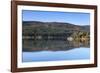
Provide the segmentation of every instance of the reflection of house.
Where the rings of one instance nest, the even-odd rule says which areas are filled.
[[[69,41],[73,41],[73,38],[72,37],[68,37],[67,40]]]

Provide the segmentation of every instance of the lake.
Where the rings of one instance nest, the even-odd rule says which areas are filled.
[[[88,42],[71,41],[57,40],[30,40],[24,39],[23,42],[23,49],[22,58],[22,62],[34,62],[49,61],[59,61],[64,60],[62,61],[67,60],[77,60],[90,59],[90,43]]]

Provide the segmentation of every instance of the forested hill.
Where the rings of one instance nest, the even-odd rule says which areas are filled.
[[[31,31],[32,33],[32,29],[34,32],[34,30],[41,31],[43,30],[44,32],[49,31],[53,32],[52,31],[55,32],[56,31],[57,33],[57,31],[60,32],[64,32],[68,31],[66,32],[74,30],[72,31],[79,31],[90,32],[90,26],[88,25],[81,26],[81,23],[80,26],[76,24],[67,23],[61,22],[47,22],[33,21],[24,21],[22,22],[23,24],[23,32],[24,32],[28,31],[26,32]],[[54,31],[53,31],[53,30],[54,30]]]

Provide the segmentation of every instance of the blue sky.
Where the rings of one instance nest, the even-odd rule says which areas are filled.
[[[22,13],[22,17],[23,21],[36,21],[49,22],[65,22],[74,24],[79,25],[90,25],[90,14],[89,13],[85,13],[71,12],[63,12],[49,11],[42,11],[28,10],[23,10]]]

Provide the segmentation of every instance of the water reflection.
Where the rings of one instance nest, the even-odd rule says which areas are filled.
[[[30,52],[23,52],[22,62],[39,62],[52,61],[59,61],[66,60],[64,61],[71,60],[85,60],[90,59],[90,49],[88,48],[81,47],[79,48],[74,48],[73,50],[65,51],[55,51],[57,52],[53,51],[44,51]]]
[[[57,40],[32,40],[24,39],[23,42],[23,51],[31,51],[29,52],[34,51],[44,51],[42,50],[47,51],[63,51],[66,50],[64,51],[69,50],[76,48],[84,47],[89,48],[90,46],[90,45],[89,41],[71,41]]]
[[[34,40],[30,39],[32,40],[27,39],[23,39],[23,49],[22,58],[22,62],[34,62],[49,61],[53,61],[68,60],[75,60],[90,59],[90,45],[89,41],[72,41],[56,40]]]

